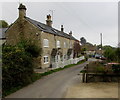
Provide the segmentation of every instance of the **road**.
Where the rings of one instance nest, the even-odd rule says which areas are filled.
[[[81,81],[80,76],[78,75],[79,73],[87,63],[86,61],[85,63],[69,68],[63,70],[49,75],[44,77],[43,77],[32,84],[29,85],[25,87],[10,95],[5,98],[64,98],[66,92],[68,87],[69,87],[74,84],[76,84]]]

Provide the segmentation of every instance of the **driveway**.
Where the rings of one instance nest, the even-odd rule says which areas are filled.
[[[66,94],[65,94],[68,88],[69,87],[73,85],[73,84],[80,83],[81,80],[79,75],[78,75],[79,73],[87,63],[86,61],[85,63],[69,68],[63,70],[49,75],[42,78],[38,80],[32,84],[29,85],[8,96],[5,98],[61,98],[65,97]]]

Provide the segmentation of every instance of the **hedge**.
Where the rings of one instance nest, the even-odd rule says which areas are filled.
[[[37,46],[33,44],[27,42],[21,43],[22,42],[18,43],[18,44],[14,46],[8,45],[3,45],[2,52],[2,93],[3,95],[7,95],[6,92],[7,91],[13,88],[14,87],[21,87],[25,86],[29,84],[33,81],[34,72],[33,70],[34,66],[33,62],[33,58],[38,56],[39,54],[39,50]]]

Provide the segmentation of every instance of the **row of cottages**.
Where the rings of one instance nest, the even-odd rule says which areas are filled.
[[[41,56],[40,55],[37,59],[39,63],[38,64],[39,67],[44,68],[52,67],[53,68],[59,67],[63,67],[68,64],[73,63],[74,63],[74,61],[69,59],[73,59],[73,55],[75,59],[75,55],[76,55],[73,49],[73,47],[74,43],[78,43],[79,45],[79,41],[72,36],[72,32],[68,33],[70,34],[64,33],[64,29],[62,24],[61,26],[61,30],[60,31],[52,27],[52,22],[51,17],[52,16],[48,15],[47,16],[46,24],[39,22],[28,17],[26,17],[26,7],[22,4],[20,4],[18,10],[19,8],[19,16],[17,20],[10,26],[6,32],[6,43],[9,44],[14,45],[22,39],[31,39],[32,41],[36,41],[36,44],[42,49]],[[77,61],[79,61],[78,59]]]

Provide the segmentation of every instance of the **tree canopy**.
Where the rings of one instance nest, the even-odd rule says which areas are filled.
[[[80,41],[82,45],[86,44],[86,40],[83,36],[82,38],[81,36]]]
[[[78,57],[81,51],[81,47],[79,43],[80,42],[75,42],[74,45],[73,50],[74,48],[74,57]]]
[[[106,46],[104,50],[105,50],[104,53],[105,58],[106,57],[108,61],[116,61],[120,62],[120,48],[114,48],[110,46]]]
[[[4,20],[0,20],[0,28],[7,28],[8,27],[8,23]]]

